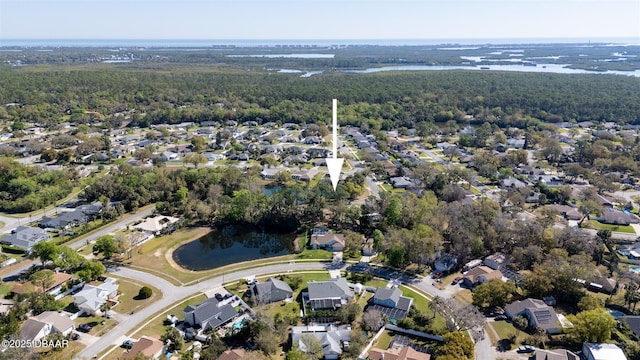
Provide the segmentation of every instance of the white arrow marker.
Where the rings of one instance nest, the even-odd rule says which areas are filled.
[[[333,99],[333,103],[332,134],[332,148],[333,152],[332,154],[332,158],[326,158],[326,161],[330,177],[333,187],[334,191],[336,190],[344,160],[343,158],[337,158],[337,151],[338,153],[337,144],[337,99]]]

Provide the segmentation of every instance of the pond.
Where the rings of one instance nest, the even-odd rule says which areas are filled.
[[[293,243],[295,239],[295,234],[282,234],[270,233],[255,229],[231,226],[227,226],[219,230],[215,230],[200,238],[180,246],[172,254],[173,259],[178,265],[191,270],[208,270],[231,264],[276,256],[289,254],[293,252]]]

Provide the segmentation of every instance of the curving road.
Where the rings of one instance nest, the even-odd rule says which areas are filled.
[[[169,309],[177,303],[190,295],[214,291],[222,287],[223,277],[225,282],[233,281],[260,274],[285,273],[292,271],[319,270],[329,270],[330,263],[310,262],[301,262],[299,263],[283,263],[263,266],[258,268],[245,269],[208,279],[189,286],[176,286],[163,279],[152,274],[124,267],[117,268],[111,272],[120,276],[151,284],[161,290],[162,298],[136,313],[129,315],[126,321],[121,322],[90,346],[85,349],[77,356],[81,359],[90,359],[109,346],[119,344],[122,340],[126,333],[144,326],[147,319],[157,313]],[[447,287],[444,291],[433,286],[433,280],[428,278],[415,278],[386,269],[370,267],[369,271],[375,276],[392,279],[399,279],[404,283],[409,284],[432,296],[451,297],[458,290],[454,287]],[[360,271],[365,270],[356,266],[349,266],[349,270]]]
[[[168,310],[178,302],[188,296],[222,287],[223,276],[214,277],[189,286],[176,286],[163,279],[151,274],[123,267],[111,272],[120,276],[133,279],[150,284],[158,288],[162,293],[162,298],[154,302],[145,308],[129,316],[127,320],[120,323],[101,338],[78,354],[79,359],[90,359],[109,346],[118,344],[122,337],[127,333],[144,325],[145,321],[154,314],[163,310]],[[273,264],[257,268],[241,270],[223,275],[225,282],[241,279],[258,274],[283,273],[290,271],[319,270],[327,269],[327,263],[305,262],[301,263]]]
[[[156,207],[151,207],[147,209],[139,211],[132,216],[125,219],[122,219],[114,222],[89,235],[80,237],[71,243],[65,244],[73,249],[77,249],[86,244],[97,239],[101,236],[109,234],[126,227],[129,224],[138,221],[152,214]],[[14,268],[2,275],[4,281],[7,281],[21,273],[23,271],[27,269],[35,262],[30,259],[19,264]]]

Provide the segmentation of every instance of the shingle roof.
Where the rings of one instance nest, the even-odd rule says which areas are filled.
[[[383,301],[388,300],[392,300],[394,304],[397,304],[402,293],[399,288],[377,288],[373,297],[377,300]]]
[[[38,320],[34,318],[29,318],[24,322],[20,328],[20,338],[24,340],[34,340],[35,338],[42,329],[47,326],[47,324]]]
[[[309,299],[312,300],[330,298],[350,298],[354,295],[352,290],[348,286],[346,279],[342,278],[337,278],[324,281],[314,281],[308,282]]]
[[[237,316],[238,312],[228,303],[220,303],[216,298],[210,298],[193,307],[188,305],[184,310],[185,322],[192,325],[199,325],[204,329],[210,328],[214,329],[231,320]]]
[[[48,323],[52,325],[55,330],[59,332],[64,332],[74,327],[74,322],[69,317],[64,314],[53,311],[46,311],[39,315],[34,318],[44,323]]]

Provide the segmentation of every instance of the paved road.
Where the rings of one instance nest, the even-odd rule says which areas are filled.
[[[125,334],[144,325],[144,321],[157,312],[168,309],[177,302],[190,295],[212,290],[222,286],[223,276],[218,276],[192,285],[179,287],[174,285],[163,279],[151,274],[123,267],[113,271],[114,274],[154,285],[162,292],[162,297],[145,308],[129,316],[127,320],[119,323],[116,327],[103,336],[92,345],[86,348],[78,355],[78,359],[89,359],[96,355],[104,349],[112,345],[118,344]],[[308,262],[298,263],[277,264],[264,266],[258,269],[247,269],[223,275],[226,282],[241,279],[258,274],[279,273],[285,273],[289,271],[318,270],[327,269],[327,263]]]
[[[116,231],[123,228],[128,224],[138,221],[151,214],[155,208],[151,207],[147,209],[139,211],[132,216],[126,219],[122,219],[112,223],[90,235],[86,236],[82,236],[73,242],[66,245],[74,249],[77,249],[86,244],[97,239],[99,237]],[[34,261],[25,261],[9,272],[3,275],[3,280],[7,282],[7,278],[14,277],[31,266]]]

